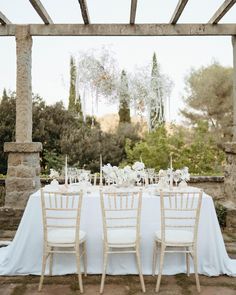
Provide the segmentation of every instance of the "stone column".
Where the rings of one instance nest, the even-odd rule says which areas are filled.
[[[233,126],[232,130],[233,136],[233,141],[225,144],[226,161],[227,163],[225,167],[225,192],[226,200],[232,202],[236,207],[236,36],[232,36],[233,56]]]
[[[236,36],[232,36],[233,55],[233,141],[236,142]]]
[[[8,143],[4,143],[4,151],[8,153],[8,168],[6,182],[6,191],[5,206],[11,207],[24,208],[30,194],[40,188],[40,164],[39,153],[42,149],[42,143],[32,143],[32,101],[31,66],[31,60],[32,38],[30,34],[30,26],[26,25],[20,25],[16,27],[16,42],[17,64],[16,99],[16,142]]]

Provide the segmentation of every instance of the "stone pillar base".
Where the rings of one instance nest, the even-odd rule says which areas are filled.
[[[8,166],[6,182],[5,183],[6,189],[5,206],[15,208],[24,208],[30,195],[31,194],[40,188],[40,162],[39,153],[42,149],[42,144],[36,142],[28,143],[24,143],[8,142],[4,144],[4,150],[8,155]]]
[[[233,202],[236,206],[236,142],[229,142],[225,144],[226,162],[225,169],[224,188],[226,200]]]

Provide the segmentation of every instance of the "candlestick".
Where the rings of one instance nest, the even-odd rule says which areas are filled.
[[[103,183],[102,178],[102,156],[100,153],[100,185],[101,187]]]
[[[97,178],[97,173],[95,173],[94,176],[94,186],[96,186]]]
[[[170,171],[171,169],[170,174],[170,189],[174,188],[173,187],[173,171],[172,158],[172,154],[170,154]]]
[[[67,187],[68,183],[68,174],[67,161],[67,156],[66,154],[65,161],[65,184]]]

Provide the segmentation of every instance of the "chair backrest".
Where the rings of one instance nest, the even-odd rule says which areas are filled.
[[[71,229],[75,230],[75,243],[79,242],[79,238],[80,220],[81,210],[83,195],[82,191],[76,192],[56,192],[48,191],[42,188],[41,191],[41,200],[43,221],[44,235],[44,241],[48,241],[48,231],[58,229]]]
[[[121,191],[117,190],[112,191],[103,189],[105,190],[100,190],[100,196],[102,212],[103,220],[104,240],[107,241],[107,230],[126,229],[134,229],[136,232],[136,239],[140,238],[139,237],[140,229],[140,224],[142,197],[142,191],[140,190]]]
[[[195,191],[191,190],[187,191],[175,191],[161,191],[160,195],[161,213],[161,230],[162,240],[166,241],[165,240],[165,236],[166,230],[187,230],[193,232],[193,243],[197,241],[198,228],[200,212],[201,205],[202,199],[202,191]]]

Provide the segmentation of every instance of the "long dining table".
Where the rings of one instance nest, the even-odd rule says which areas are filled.
[[[12,243],[8,246],[0,249],[0,275],[25,275],[32,274],[37,275],[41,274],[41,268],[43,248],[43,230],[40,193],[39,190],[30,196],[20,223]],[[220,227],[218,221],[212,197],[203,192],[202,206],[200,215],[198,239],[198,267],[199,273],[209,276],[217,276],[222,274],[226,274],[230,276],[236,276],[236,260],[230,259],[226,251]],[[100,205],[99,187],[91,186],[84,190],[84,194],[81,215],[81,230],[86,231],[87,241],[88,269],[88,274],[100,274],[102,271],[103,249],[102,251],[103,243],[102,215]],[[152,274],[152,259],[154,232],[160,228],[160,197],[155,187],[151,185],[143,189],[143,195],[141,219],[141,258],[143,274],[148,275]],[[134,255],[130,254],[120,255],[121,254],[113,255],[109,258],[107,273],[114,275],[120,274],[124,275],[129,274],[138,274]],[[180,253],[167,253],[165,256],[163,274],[170,275],[186,272],[185,256]],[[54,258],[53,275],[76,273],[75,257],[71,254],[63,255],[57,254]],[[190,271],[193,272],[193,265],[191,261]]]

